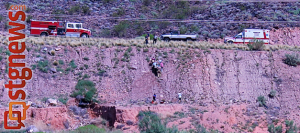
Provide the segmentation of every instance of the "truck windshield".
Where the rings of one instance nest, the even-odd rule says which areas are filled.
[[[234,37],[236,38],[242,38],[242,35],[239,34]]]

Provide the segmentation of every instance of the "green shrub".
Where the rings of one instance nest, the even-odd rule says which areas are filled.
[[[90,59],[87,57],[82,58],[87,61]]]
[[[9,2],[7,2],[6,1],[5,6],[8,11],[11,5]]]
[[[282,133],[282,126],[281,125],[276,127],[275,128],[274,124],[272,124],[268,126],[268,131],[271,133]]]
[[[259,96],[257,99],[258,103],[259,101],[259,106],[266,106],[266,100],[264,96]]]
[[[248,46],[250,50],[262,50],[264,47],[264,42],[261,40],[253,39],[255,40],[251,40],[248,44],[247,46]]]
[[[83,77],[83,79],[84,79],[91,77],[87,74],[86,73]]]
[[[73,67],[73,69],[77,68],[77,65],[76,65],[74,60],[70,60],[72,61],[69,63],[69,67],[70,65],[72,69]]]
[[[129,26],[128,22],[126,21],[121,21],[119,24],[114,26],[113,30],[118,37],[124,37],[126,33],[127,30],[126,30]]]
[[[290,121],[286,120],[285,122],[286,128],[286,133],[298,133],[298,129],[296,125],[294,125],[294,121]]]
[[[42,72],[47,73],[49,68],[47,67],[49,67],[49,63],[48,60],[43,60],[45,61],[39,61],[37,65],[37,68]]]
[[[272,98],[276,96],[276,91],[275,90],[271,90],[269,94],[269,97]]]
[[[89,66],[86,64],[84,64],[84,66],[87,70]]]
[[[2,61],[3,57],[1,55],[0,57],[0,61]]]
[[[66,104],[68,100],[68,96],[64,95],[60,95],[58,99],[61,103]]]
[[[36,69],[36,65],[31,65],[33,71],[34,70]]]
[[[150,51],[146,48],[147,49],[143,49],[143,52],[147,52]]]
[[[283,59],[284,63],[291,66],[298,66],[296,65],[300,64],[300,59],[298,54],[285,54],[285,59]]]
[[[84,14],[90,14],[91,11],[89,7],[87,6],[83,6],[81,7]]]
[[[64,61],[62,60],[60,60],[58,61],[60,65],[64,65]]]
[[[130,46],[126,51],[130,53],[132,51],[132,47]]]
[[[11,55],[11,53],[8,49],[6,52],[5,50],[5,54],[9,56]]]
[[[93,125],[85,125],[87,126],[80,127],[75,130],[74,133],[106,133],[106,130],[102,128],[98,128],[97,126]]]
[[[142,133],[177,133],[179,132],[177,128],[175,127],[171,128],[167,128],[165,123],[162,122],[160,117],[155,113],[150,111],[140,111],[138,115],[139,121],[139,125],[138,123],[139,129]]]
[[[94,98],[97,96],[97,91],[95,87],[95,85],[92,81],[88,80],[79,80],[75,87],[75,89],[71,95],[69,96],[74,97],[75,97],[79,95],[84,96],[84,101],[89,102],[91,102],[97,99]]]

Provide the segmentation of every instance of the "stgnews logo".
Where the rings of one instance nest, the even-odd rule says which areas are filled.
[[[9,104],[9,111],[4,111],[4,129],[21,129],[21,127],[25,127],[24,123],[21,121],[26,119],[26,111],[30,105],[27,106],[24,101],[26,97],[26,93],[22,89],[26,84],[26,80],[30,80],[32,77],[32,72],[30,68],[25,67],[25,63],[19,63],[25,59],[25,55],[21,53],[23,53],[26,48],[25,42],[20,41],[25,38],[25,34],[20,32],[25,29],[25,24],[26,16],[24,11],[27,7],[23,5],[19,6],[15,5],[9,8],[8,14],[9,20],[9,24],[11,27],[9,30],[9,32],[12,36],[9,37],[9,47],[8,45],[9,51],[13,54],[8,57],[9,71],[8,70],[9,79],[8,84],[5,84],[5,88],[9,88],[8,95],[11,100]],[[13,105],[22,105],[21,111],[14,110]],[[16,122],[12,122],[16,120],[18,124],[11,124]]]

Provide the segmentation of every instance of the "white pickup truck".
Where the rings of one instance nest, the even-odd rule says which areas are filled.
[[[161,35],[161,40],[167,41],[174,40],[178,40],[191,41],[195,41],[197,37],[197,35],[183,35],[179,34],[179,31],[172,31],[169,33]]]

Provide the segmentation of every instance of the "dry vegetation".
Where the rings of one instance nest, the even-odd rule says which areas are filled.
[[[221,49],[236,50],[236,49],[248,51],[251,50],[247,45],[248,44],[232,44],[218,43],[202,41],[192,41],[188,42],[182,41],[173,41],[169,42],[159,41],[155,44],[151,44],[145,45],[143,39],[122,39],[94,38],[72,38],[50,37],[26,37],[28,38],[24,39],[27,44],[44,45],[62,45],[64,46],[69,45],[73,47],[85,45],[92,45],[100,47],[103,46],[109,47],[116,46],[135,46],[143,48],[146,47],[164,48],[165,47],[184,48],[189,47],[187,48],[206,49]],[[285,50],[292,51],[300,51],[300,47],[298,46],[280,45],[266,45],[260,50],[265,51]],[[0,40],[6,45],[9,43],[8,38],[4,36],[0,36]]]

